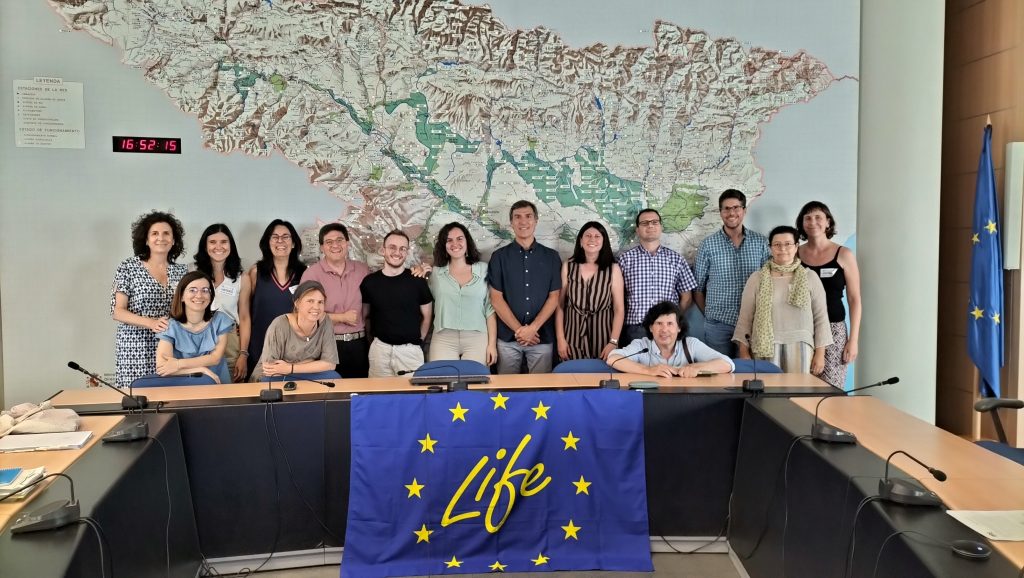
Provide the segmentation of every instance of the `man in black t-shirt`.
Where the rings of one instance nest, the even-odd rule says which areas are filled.
[[[425,279],[414,277],[405,266],[410,244],[409,238],[403,231],[393,230],[385,236],[381,251],[384,258],[384,268],[365,277],[360,286],[363,304],[363,315],[367,322],[367,332],[372,338],[369,350],[369,377],[396,376],[398,371],[413,371],[424,363],[422,344],[430,328],[433,298]]]

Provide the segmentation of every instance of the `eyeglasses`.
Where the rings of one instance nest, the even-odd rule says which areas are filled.
[[[208,287],[190,287],[185,290],[186,294],[187,292],[190,296],[194,296],[198,294],[209,296],[212,290]]]
[[[347,241],[344,237],[340,237],[335,239],[324,239],[323,244],[327,246],[342,245]]]
[[[286,242],[291,240],[292,238],[290,234],[286,234],[280,235],[274,234],[276,235],[271,235],[270,240],[276,242]]]
[[[405,253],[410,249],[406,246],[400,246],[388,245],[385,247],[387,251]]]
[[[775,243],[771,244],[771,249],[782,250],[786,250],[796,246],[796,243],[790,242],[785,243]]]
[[[741,205],[737,205],[733,206],[723,207],[720,210],[721,213],[732,212],[737,212],[741,211],[745,209],[745,207]]]
[[[650,220],[643,220],[638,222],[638,225],[642,227],[653,226],[657,226],[661,224],[661,219],[652,219]]]

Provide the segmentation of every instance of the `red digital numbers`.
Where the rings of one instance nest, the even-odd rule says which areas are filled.
[[[165,149],[170,152],[176,152],[177,150],[177,141],[173,140],[170,140],[165,142]]]
[[[133,139],[126,138],[121,140],[121,146],[122,150],[134,150],[134,144],[135,144]]]
[[[136,137],[113,136],[113,152],[151,153],[180,154],[180,138]]]

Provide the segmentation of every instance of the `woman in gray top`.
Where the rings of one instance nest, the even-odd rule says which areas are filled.
[[[268,328],[261,357],[252,376],[253,381],[257,381],[263,376],[286,376],[298,373],[315,373],[334,370],[338,360],[332,323],[325,321],[324,307],[325,301],[325,291],[321,284],[315,281],[305,281],[298,286],[293,295],[294,308],[292,312],[277,317]]]

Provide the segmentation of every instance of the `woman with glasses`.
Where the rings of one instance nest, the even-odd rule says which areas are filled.
[[[174,289],[186,272],[186,266],[174,262],[182,254],[184,232],[181,223],[170,213],[154,211],[140,217],[133,223],[131,233],[134,254],[119,265],[114,276],[110,306],[112,318],[117,322],[115,341],[115,385],[122,388],[128,387],[135,379],[154,372],[154,363],[157,346],[156,334],[168,328],[168,315]]]
[[[230,383],[231,377],[224,354],[227,346],[227,335],[234,329],[234,322],[224,313],[212,310],[215,293],[212,280],[200,271],[194,271],[186,274],[178,285],[173,297],[167,329],[157,334],[159,340],[156,353],[156,373],[163,376],[203,373],[209,376],[217,383]]]
[[[298,285],[306,268],[299,258],[301,251],[301,241],[292,223],[276,218],[266,228],[259,242],[262,257],[247,273],[252,293],[250,298],[240,298],[239,306],[241,355],[247,355],[247,370],[251,375],[261,357],[268,327],[277,317],[293,311],[293,287]]]
[[[205,273],[213,282],[215,293],[211,307],[213,311],[220,311],[231,319],[233,327],[227,335],[227,347],[224,354],[234,382],[244,381],[248,374],[245,356],[239,354],[239,301],[244,296],[247,300],[250,293],[249,279],[243,272],[241,261],[233,236],[229,228],[220,222],[206,228],[200,238],[197,251],[194,257],[195,270]]]
[[[749,278],[744,288],[739,315],[733,339],[738,345],[740,359],[770,360],[787,373],[809,373],[820,375],[824,368],[825,348],[832,343],[824,289],[819,278],[808,271],[797,257],[797,244],[798,232],[794,227],[780,226],[773,229],[769,235],[770,260]]]
[[[818,276],[824,288],[833,343],[825,349],[824,369],[821,378],[835,387],[843,388],[846,381],[847,364],[854,362],[857,357],[861,311],[859,272],[856,259],[851,250],[830,240],[836,235],[835,221],[828,207],[819,201],[811,201],[802,208],[797,217],[796,225],[800,238],[808,241],[797,249],[801,263]],[[844,289],[850,310],[849,331],[846,322],[846,310],[843,303]]]

